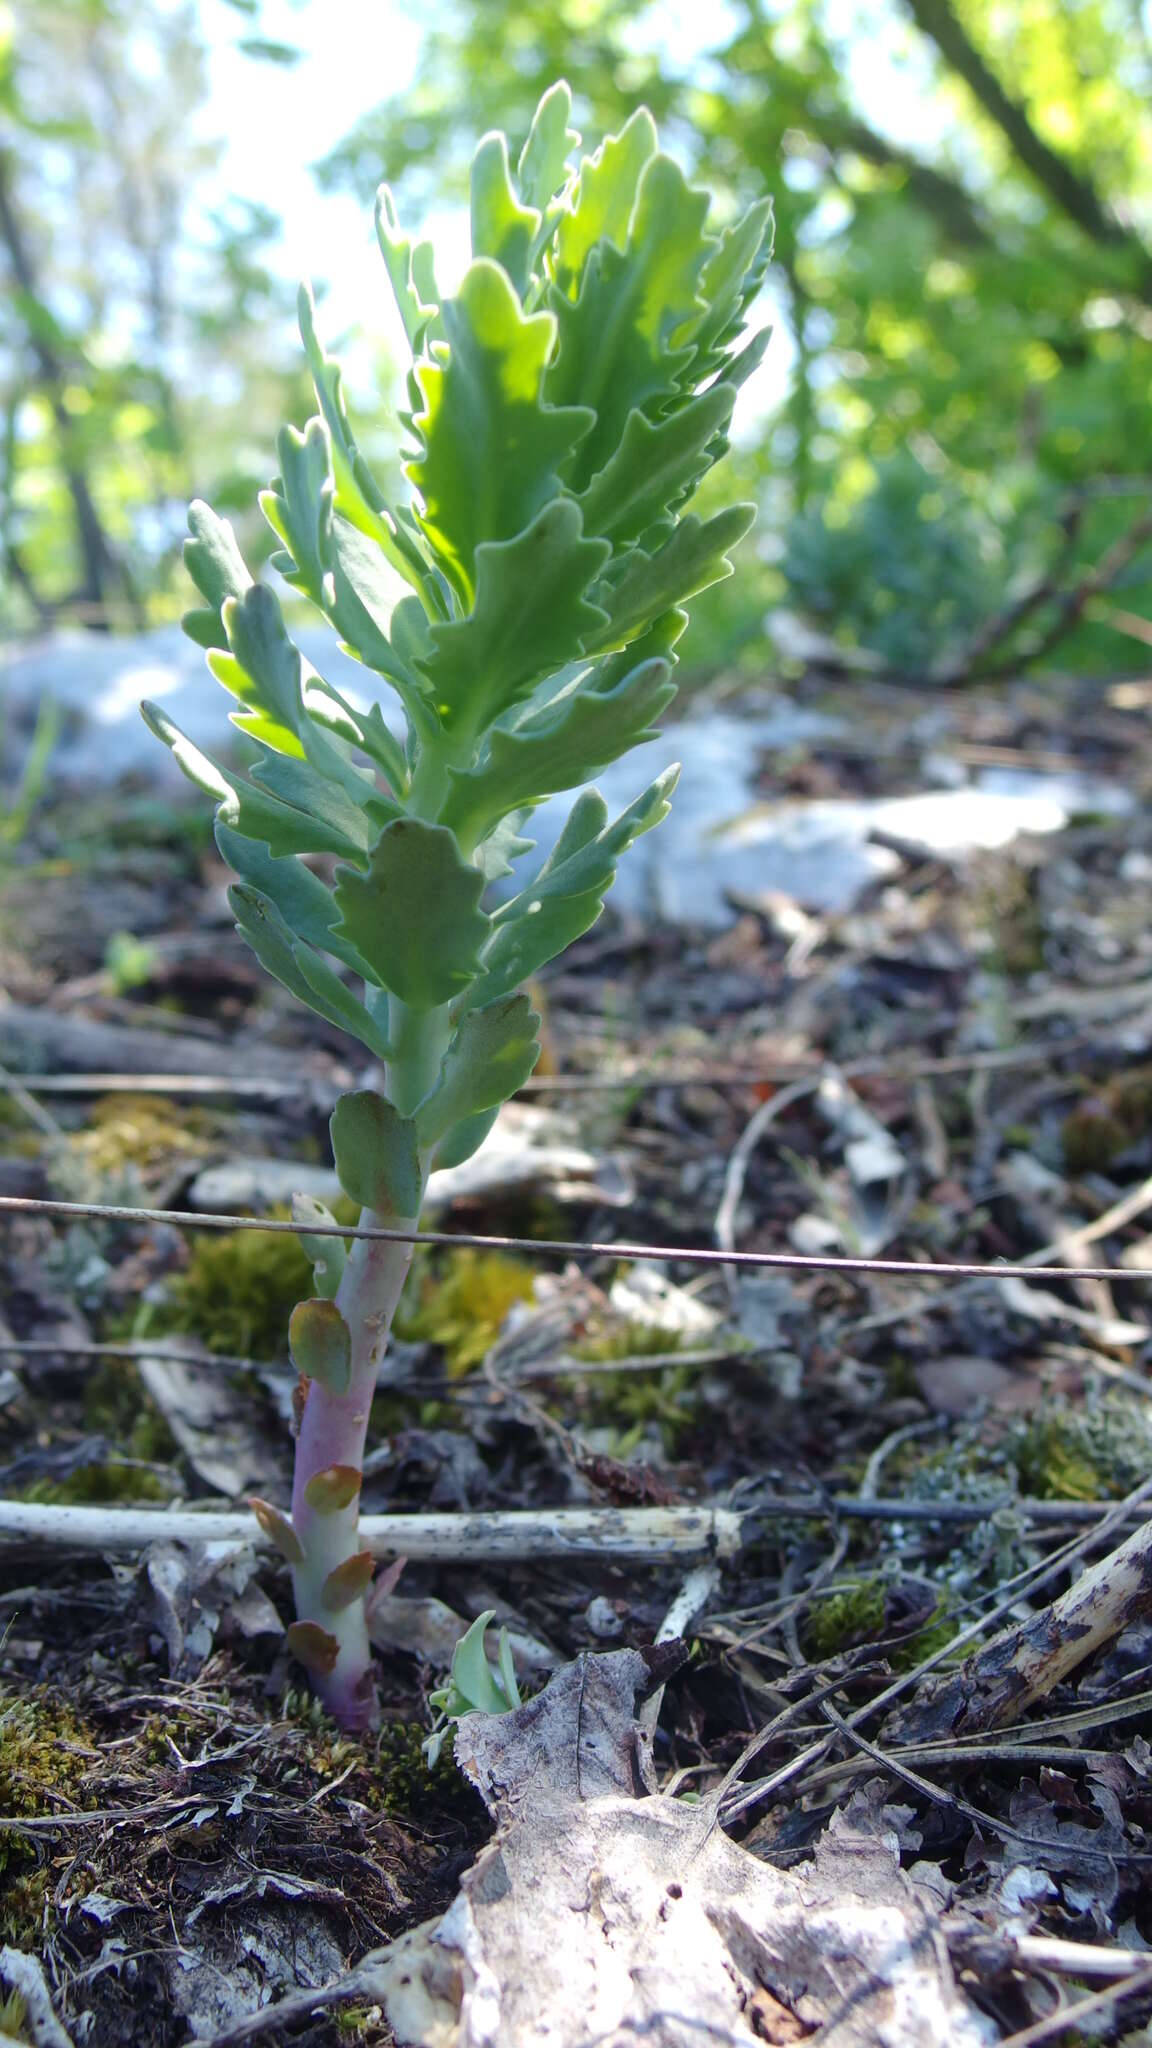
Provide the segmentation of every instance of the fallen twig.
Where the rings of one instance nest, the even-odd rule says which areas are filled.
[[[1084,1572],[1067,1591],[1022,1624],[1002,1633],[900,1714],[886,1732],[904,1741],[928,1740],[953,1732],[975,1733],[1008,1725],[1044,1696],[1106,1642],[1152,1610],[1152,1522],[1145,1522],[1127,1541]]]
[[[365,1546],[376,1555],[402,1555],[417,1560],[454,1559],[520,1560],[529,1557],[609,1557],[662,1562],[734,1556],[742,1540],[744,1517],[722,1507],[667,1506],[623,1509],[606,1508],[363,1516],[359,1525]],[[92,1553],[134,1553],[158,1541],[271,1547],[251,1514],[241,1511],[94,1508],[0,1500],[0,1548],[25,1544]]]
[[[1066,2035],[1083,2021],[1099,2017],[1118,2001],[1152,1987],[1152,1967],[1146,1965],[1122,1981],[1117,1982],[1070,2005],[1057,2010],[1026,2028],[1007,2037],[1000,2043],[1000,2048],[1040,2048],[1041,2043]]]
[[[400,1555],[429,1560],[599,1555],[661,1562],[735,1555],[760,1519],[824,1521],[846,1519],[953,1524],[981,1523],[1001,1509],[1014,1511],[1041,1525],[1090,1529],[1111,1519],[1118,1526],[1144,1512],[1127,1503],[1036,1500],[1006,1495],[1002,1501],[874,1499],[794,1496],[761,1501],[748,1510],[696,1505],[364,1516],[365,1545],[377,1555]],[[0,1499],[0,1550],[26,1545],[48,1549],[131,1554],[158,1540],[271,1547],[247,1512],[206,1508],[90,1508]]]
[[[33,2048],[73,2048],[71,2037],[57,2018],[41,1965],[35,1957],[11,1946],[4,1946],[0,1951],[0,1980],[18,1994],[24,2005],[23,2027],[27,2029]]]

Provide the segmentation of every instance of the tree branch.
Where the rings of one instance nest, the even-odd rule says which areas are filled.
[[[901,149],[868,127],[864,122],[852,119],[826,133],[830,145],[851,150],[878,167],[895,169],[904,175],[910,192],[926,213],[932,214],[951,241],[963,246],[991,248],[995,241],[973,198],[960,183],[908,151]]]
[[[934,44],[949,66],[963,79],[981,106],[1006,138],[1019,161],[1066,215],[1095,240],[1133,249],[1142,259],[1144,292],[1152,292],[1152,257],[1134,234],[1119,221],[1089,180],[1036,132],[1025,108],[1008,94],[967,33],[949,0],[906,0],[915,24]]]

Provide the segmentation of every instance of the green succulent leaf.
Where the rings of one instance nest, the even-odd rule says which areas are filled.
[[[285,545],[292,565],[284,570],[287,579],[319,605],[324,603],[331,562],[331,530],[335,488],[330,437],[324,420],[316,416],[308,422],[303,434],[290,425],[281,429],[276,442],[282,474],[259,501],[270,526]]]
[[[424,1177],[420,1159],[418,1130],[414,1120],[401,1116],[391,1102],[372,1090],[360,1090],[340,1096],[331,1119],[331,1136],[337,1173],[344,1192],[364,1209],[405,1220],[417,1217],[423,1196]]]
[[[435,1145],[457,1126],[495,1108],[515,1094],[534,1069],[540,1055],[539,1033],[540,1019],[526,994],[516,993],[466,1011],[444,1057],[437,1084],[416,1113],[421,1143]]]
[[[559,490],[560,471],[596,421],[586,406],[544,402],[544,374],[555,343],[555,322],[548,313],[525,314],[505,270],[485,257],[471,263],[455,297],[442,308],[446,342],[434,344],[432,360],[419,363],[415,373],[424,406],[413,421],[423,448],[406,472],[423,500],[420,522],[458,596],[469,607],[477,593],[476,551],[483,543],[507,541],[523,531]]]
[[[537,682],[606,629],[607,613],[585,595],[610,559],[610,543],[584,537],[579,507],[570,499],[558,499],[544,508],[527,529],[512,540],[481,544],[476,553],[476,597],[468,618],[455,622],[432,625],[429,650],[420,663],[446,728],[482,732],[503,712],[527,695]]]
[[[735,505],[702,522],[694,513],[681,517],[669,539],[650,556],[637,547],[628,554],[623,574],[609,593],[600,593],[611,623],[605,637],[608,644],[624,643],[666,611],[733,573],[727,554],[749,530],[756,513],[752,505]]]
[[[523,297],[530,278],[532,258],[542,219],[539,209],[520,200],[513,187],[506,136],[497,132],[483,138],[472,162],[470,200],[472,257],[488,257],[503,268],[518,293]]]
[[[309,762],[276,753],[265,753],[253,767],[252,778],[277,798],[327,825],[364,854],[371,845],[379,827],[364,807],[370,798],[374,805],[381,800],[366,786],[360,800],[341,783],[334,782],[312,767]]]
[[[576,298],[589,256],[601,241],[611,242],[621,252],[625,249],[639,183],[647,164],[659,149],[656,125],[647,108],[640,107],[630,117],[618,136],[605,138],[597,150],[581,161],[572,208],[558,223],[554,257],[555,278],[560,289],[568,298]]]
[[[486,1645],[487,1630],[494,1618],[494,1609],[481,1614],[455,1646],[447,1687],[429,1696],[431,1703],[451,1720],[475,1711],[500,1714],[522,1704],[512,1665],[506,1630],[501,1630],[495,1668],[489,1661]]]
[[[417,597],[406,597],[395,603],[395,586],[382,555],[365,535],[341,519],[336,520],[333,533],[334,555],[333,592],[328,615],[341,636],[345,650],[391,682],[415,731],[433,741],[439,725],[424,684],[408,656],[413,634],[404,632],[404,622],[414,614],[420,620],[422,644],[427,644],[426,615]]]
[[[326,852],[356,858],[361,857],[358,842],[313,816],[267,794],[233,773],[216,765],[178,728],[161,706],[145,701],[141,706],[142,715],[152,732],[167,745],[185,776],[219,805],[218,818],[244,837],[268,846],[275,855]]]
[[[773,208],[770,197],[754,202],[737,221],[724,231],[700,274],[699,292],[708,307],[693,335],[695,379],[699,382],[724,362],[724,349],[741,331],[744,314],[760,289],[772,251]]]
[[[347,1245],[341,1237],[314,1234],[317,1225],[335,1226],[335,1218],[325,1204],[309,1194],[294,1194],[291,1203],[292,1222],[297,1226],[301,1246],[306,1256],[313,1264],[314,1282],[318,1295],[326,1299],[333,1299],[338,1291],[347,1260]]]
[[[485,974],[476,991],[477,1000],[486,1004],[517,987],[591,927],[599,917],[620,857],[636,839],[659,823],[666,814],[679,771],[678,766],[665,771],[614,823],[608,825],[606,804],[596,791],[585,792],[578,800],[554,849],[532,882],[494,915],[492,937],[485,951]]]
[[[736,391],[729,385],[716,385],[654,425],[639,409],[630,413],[616,450],[579,498],[587,533],[607,536],[615,546],[639,538],[654,524],[676,509],[712,465],[711,443],[728,429]]]
[[[553,406],[592,408],[596,419],[565,473],[571,488],[581,492],[610,459],[619,444],[630,412],[660,406],[679,391],[683,374],[692,361],[691,336],[705,309],[697,295],[701,271],[716,243],[703,230],[709,195],[689,186],[678,164],[659,152],[647,158],[629,220],[626,245],[622,251],[614,240],[600,239],[588,255],[575,299],[555,285],[547,300],[557,319],[557,348],[545,379],[545,397]]]
[[[429,571],[416,543],[397,521],[354,438],[345,403],[340,364],[324,350],[316,329],[314,300],[310,287],[302,284],[298,298],[299,323],[316,394],[331,440],[335,512],[370,538],[402,574],[419,589],[427,586]]]
[[[433,1156],[434,1169],[448,1169],[461,1165],[475,1153],[484,1142],[496,1123],[500,1105],[497,1105],[456,1125],[438,1145]]]
[[[301,743],[299,733],[301,720],[299,655],[287,637],[277,599],[265,586],[253,584],[238,598],[227,599],[221,611],[228,642],[228,651],[212,651],[207,656],[209,670],[238,701],[262,715]]]
[[[292,934],[317,950],[330,953],[361,978],[369,976],[368,966],[337,929],[338,912],[333,893],[315,873],[296,857],[273,856],[266,846],[247,838],[218,818],[214,832],[221,857],[247,884],[274,903]]]
[[[190,505],[188,518],[191,536],[184,544],[183,557],[188,573],[206,601],[206,607],[185,612],[181,622],[186,634],[205,649],[224,648],[228,645],[220,610],[228,599],[242,597],[252,581],[239,550],[231,524],[217,516],[205,502],[197,500]]]
[[[543,95],[536,110],[528,136],[518,160],[517,179],[524,202],[544,215],[567,180],[567,161],[570,153],[580,142],[579,134],[568,127],[571,111],[571,93],[565,81],[557,81]]]
[[[399,227],[392,190],[384,183],[378,192],[375,217],[377,236],[398,308],[413,355],[418,353],[430,330],[437,328],[440,297],[435,286],[433,251],[430,243],[413,244]]]
[[[229,889],[229,900],[239,929],[264,967],[306,1005],[340,1029],[359,1039],[376,1057],[387,1058],[389,1049],[386,1039],[366,1006],[355,998],[321,954],[295,937],[272,899],[246,884],[236,884]]]
[[[371,851],[366,874],[341,867],[334,895],[342,918],[340,931],[366,960],[375,980],[415,1011],[434,1008],[460,994],[480,971],[480,949],[490,929],[490,919],[478,908],[484,877],[462,858],[454,834],[444,827],[404,817],[386,826]]]
[[[441,816],[466,841],[495,819],[583,781],[636,746],[657,736],[654,723],[676,694],[668,659],[656,657],[641,662],[607,686],[578,679],[513,728],[497,726],[491,732],[486,754],[478,765],[451,774],[451,790]]]
[[[332,1298],[322,1296],[296,1304],[289,1321],[289,1347],[292,1361],[298,1371],[308,1378],[320,1381],[330,1393],[339,1396],[348,1392],[351,1379],[351,1332]]]

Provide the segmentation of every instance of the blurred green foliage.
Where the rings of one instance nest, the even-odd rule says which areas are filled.
[[[820,633],[906,674],[944,679],[1037,661],[1104,672],[1140,665],[1133,621],[1152,613],[1152,28],[1147,0],[725,0],[704,11],[679,0],[427,0],[416,78],[356,124],[318,170],[323,183],[370,199],[382,174],[405,186],[410,210],[439,210],[464,187],[465,141],[486,124],[524,130],[542,87],[567,75],[586,129],[615,125],[646,100],[678,153],[738,206],[767,189],[776,201],[775,339],[761,390],[744,412],[735,483],[763,506],[736,578],[700,602],[683,652],[689,671],[763,664],[765,615],[795,612]],[[276,421],[308,412],[286,316],[290,284],[274,267],[275,216],[239,201],[213,215],[198,198],[206,160],[207,37],[220,33],[220,14],[182,0],[16,0],[0,18],[0,572],[0,627],[60,618],[134,624],[179,609],[178,536],[192,490],[243,519],[267,470]],[[296,55],[261,30],[258,0],[241,0],[230,32],[258,71]],[[1081,587],[1102,562],[1102,588]]]
[[[621,119],[642,99],[708,177],[727,182],[735,203],[767,188],[777,200],[776,282],[796,356],[787,397],[746,443],[765,516],[744,560],[763,565],[743,590],[793,606],[835,639],[870,648],[893,668],[940,675],[1047,654],[1050,641],[1066,664],[1122,668],[1138,654],[1118,615],[1152,610],[1152,551],[1138,526],[1152,491],[1152,132],[1147,117],[1152,55],[1148,9],[1124,0],[729,0],[709,12],[711,43],[702,55],[699,16],[684,39],[685,10],[630,0],[452,0],[435,12],[414,86],[360,123],[322,169],[328,181],[368,190],[384,165],[429,195],[478,121],[524,124],[541,86],[562,70],[595,125]],[[686,657],[738,658],[748,621],[723,619],[739,578],[705,608]],[[1111,550],[1116,580],[1080,610],[1059,600]],[[993,629],[1012,606],[1013,630]]]
[[[189,491],[208,486],[223,507],[249,509],[283,411],[307,407],[310,397],[291,335],[292,284],[269,261],[279,224],[271,213],[239,201],[205,213],[200,188],[214,153],[201,124],[209,74],[199,8],[179,0],[17,0],[0,14],[0,625],[141,626],[187,602],[178,558]]]

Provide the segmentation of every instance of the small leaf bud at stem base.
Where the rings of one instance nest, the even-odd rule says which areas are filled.
[[[309,1507],[319,1514],[335,1514],[348,1507],[359,1493],[362,1483],[362,1473],[357,1467],[334,1464],[313,1475],[305,1486],[304,1496]]]
[[[373,1575],[374,1559],[370,1551],[361,1551],[352,1555],[329,1573],[324,1582],[321,1596],[324,1607],[332,1612],[340,1612],[367,1589]]]
[[[257,1497],[249,1497],[247,1503],[264,1535],[273,1543],[287,1562],[295,1565],[303,1563],[305,1552],[288,1517],[271,1504]]]
[[[286,1643],[292,1655],[314,1676],[326,1676],[334,1670],[339,1652],[338,1639],[313,1621],[296,1621],[286,1630]]]

